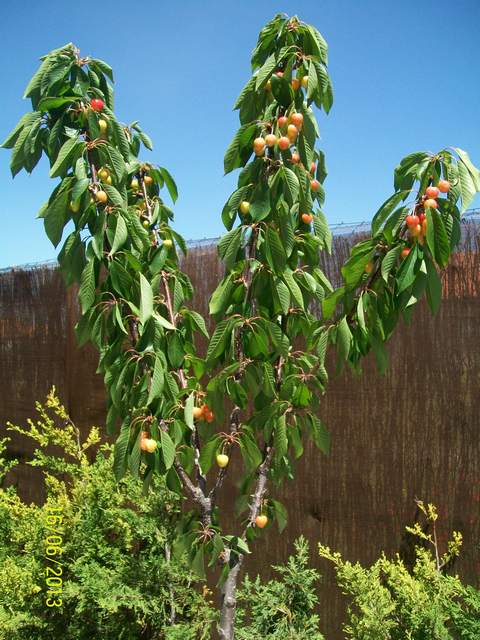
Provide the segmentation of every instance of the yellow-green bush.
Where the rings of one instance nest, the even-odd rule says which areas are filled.
[[[197,640],[210,638],[210,625],[213,613],[194,576],[182,563],[169,557],[179,506],[178,499],[158,480],[152,491],[143,496],[141,483],[130,477],[117,484],[112,469],[111,446],[99,443],[98,430],[92,429],[86,441],[81,441],[77,430],[52,392],[43,406],[38,404],[39,419],[24,429],[13,425],[9,427],[34,439],[38,446],[32,464],[44,468],[48,501],[42,506],[24,504],[12,488],[0,489],[0,640],[50,640],[56,637],[71,640],[132,640],[136,639]],[[53,566],[46,556],[47,516],[52,506],[60,509],[62,517],[62,551],[63,587],[61,607],[47,608],[46,566]],[[11,466],[1,456],[0,472],[3,479]],[[46,454],[49,444],[61,447],[58,455]],[[0,447],[3,455],[6,444],[4,440]]]

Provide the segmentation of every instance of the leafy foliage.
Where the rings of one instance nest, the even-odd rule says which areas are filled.
[[[94,454],[90,449],[99,443],[98,430],[94,427],[85,441],[81,441],[78,432],[53,392],[48,397],[45,405],[37,404],[39,418],[26,428],[10,425],[11,429],[32,438],[38,447],[31,465],[44,468],[47,496],[43,506],[25,505],[12,488],[0,490],[0,639],[14,640],[27,637],[49,640],[56,636],[77,640],[100,636],[106,640],[124,638],[207,640],[214,614],[197,581],[183,561],[169,560],[169,550],[175,534],[175,523],[179,515],[179,502],[159,478],[155,484],[155,491],[143,496],[140,483],[130,476],[117,484],[112,473],[113,456],[109,445],[102,444]],[[50,507],[60,508],[55,514],[61,514],[63,582],[62,607],[50,609],[45,605],[46,595],[45,574],[47,562],[45,555],[46,522]],[[56,455],[50,455],[51,445],[58,447]],[[175,619],[172,624],[172,602]]]
[[[320,576],[317,571],[308,567],[309,559],[309,544],[301,537],[295,542],[295,554],[290,557],[286,564],[274,567],[279,577],[262,584],[259,577],[252,581],[247,575],[238,596],[239,604],[238,639],[243,640],[260,637],[266,640],[284,639],[295,640],[324,640],[319,631],[319,619],[315,612],[318,603],[315,588]]]
[[[388,559],[384,554],[369,568],[343,560],[339,553],[334,553],[327,546],[319,545],[320,555],[333,563],[339,586],[350,601],[344,630],[346,637],[358,640],[403,640],[408,637],[414,640],[473,640],[480,635],[480,593],[471,586],[463,585],[457,576],[447,575],[445,571],[460,551],[461,535],[455,531],[447,545],[447,549],[442,555],[438,547],[436,535],[427,533],[427,527],[417,522],[415,526],[406,528],[417,539],[416,556],[413,568],[409,569],[398,555],[393,559]],[[433,531],[438,516],[434,507],[419,502],[419,507],[425,513],[427,525],[433,525]],[[432,548],[425,548],[425,544]]]

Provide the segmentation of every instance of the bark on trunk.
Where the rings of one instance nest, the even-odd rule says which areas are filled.
[[[235,565],[231,569],[221,591],[221,602],[220,621],[218,631],[221,640],[234,640],[236,607],[237,602],[236,597],[237,587],[239,575],[243,564],[244,556],[239,556]]]

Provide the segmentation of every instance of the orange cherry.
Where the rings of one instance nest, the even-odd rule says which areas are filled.
[[[430,186],[426,189],[425,193],[428,198],[431,198],[436,199],[438,196],[440,192],[438,188],[433,186]]]
[[[261,529],[262,529],[266,526],[268,522],[268,518],[266,515],[262,514],[256,517],[255,522],[256,526]]]
[[[275,134],[269,133],[271,134],[266,135],[265,140],[266,145],[269,147],[274,147],[277,142],[277,137]]]
[[[265,148],[266,142],[264,138],[262,137],[256,137],[253,143],[253,147],[254,151],[257,156],[263,155]]]
[[[298,135],[298,131],[297,127],[293,124],[289,124],[287,128],[287,135],[289,139],[292,143],[295,142],[296,139]]]
[[[417,226],[419,223],[419,217],[416,215],[408,215],[405,220],[407,225],[409,228]]]
[[[291,114],[290,118],[290,122],[297,127],[298,130],[300,130],[303,124],[304,117],[302,113],[301,113],[296,112]]]

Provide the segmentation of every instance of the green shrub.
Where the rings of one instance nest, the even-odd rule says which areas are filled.
[[[445,570],[459,553],[462,541],[461,535],[455,532],[443,556],[438,548],[436,530],[437,513],[433,506],[417,502],[426,519],[426,525],[431,527],[432,533],[425,533],[428,529],[417,524],[413,527],[406,527],[408,531],[420,540],[421,545],[416,547],[416,554],[413,569],[409,570],[398,555],[392,560],[383,555],[370,567],[363,567],[358,563],[345,562],[339,553],[334,553],[327,547],[319,545],[320,555],[334,564],[338,582],[344,593],[351,598],[344,630],[346,636],[358,640],[480,640],[480,592],[462,584],[458,577],[447,575]]]
[[[179,507],[179,500],[158,479],[153,490],[142,496],[142,485],[130,477],[117,484],[112,469],[111,446],[99,443],[98,430],[92,429],[86,441],[81,443],[79,433],[52,392],[44,407],[38,404],[39,421],[29,421],[29,428],[9,427],[34,439],[39,445],[31,464],[45,468],[47,499],[43,506],[25,505],[11,488],[0,490],[0,640],[50,640],[56,637],[77,640],[97,639],[106,640],[163,639],[168,640],[205,640],[210,637],[210,625],[213,619],[212,610],[193,575],[183,563],[168,558]],[[62,522],[63,607],[54,609],[46,606],[45,570],[47,565],[54,566],[46,558],[47,515],[51,506],[61,508]],[[46,455],[48,445],[60,447],[58,455]],[[3,477],[11,465],[2,460],[0,473]],[[0,454],[6,448],[2,441]]]
[[[309,557],[309,545],[303,537],[295,542],[295,554],[290,557],[285,565],[273,567],[279,578],[262,583],[259,577],[253,580],[246,576],[238,595],[239,615],[236,636],[240,640],[251,640],[256,637],[266,640],[323,640],[323,636],[319,631],[319,619],[315,612],[318,601],[316,593],[316,585],[320,577],[316,570],[308,567]]]

